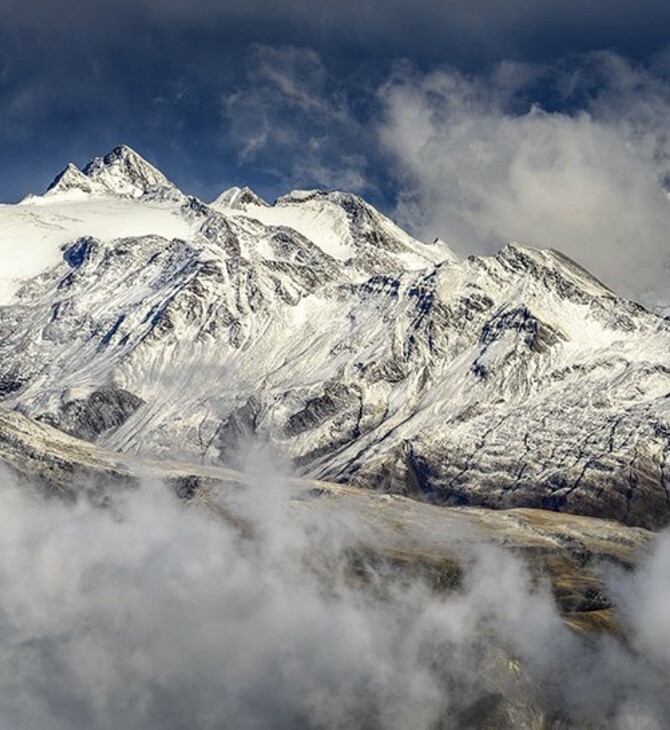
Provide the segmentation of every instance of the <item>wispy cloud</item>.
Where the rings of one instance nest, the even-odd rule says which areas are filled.
[[[287,187],[298,186],[344,187],[358,192],[370,186],[365,173],[366,157],[356,150],[363,148],[361,137],[365,136],[360,122],[352,112],[347,95],[328,73],[319,55],[311,49],[254,45],[248,51],[246,67],[246,82],[241,88],[223,98],[223,113],[226,137],[237,148],[239,163],[252,163],[272,171],[278,180]]]

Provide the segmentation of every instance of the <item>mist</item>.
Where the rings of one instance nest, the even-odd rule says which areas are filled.
[[[322,509],[316,500],[298,500],[279,468],[265,456],[254,451],[244,486],[232,485],[215,496],[236,516],[236,528],[205,504],[184,504],[167,485],[146,476],[138,489],[111,494],[104,509],[81,499],[75,505],[34,495],[2,472],[0,531],[0,728],[199,728],[422,728],[480,726],[483,710],[507,721],[499,726],[530,727],[536,716],[561,717],[565,728],[592,721],[593,727],[666,728],[670,717],[665,681],[670,663],[670,638],[665,612],[670,596],[667,566],[670,555],[670,540],[666,535],[636,574],[611,573],[610,590],[620,604],[627,642],[607,636],[583,638],[567,629],[557,611],[547,582],[532,576],[520,559],[490,544],[478,544],[468,558],[463,580],[450,590],[438,592],[418,576],[394,576],[359,550],[366,528],[349,508]],[[359,551],[358,570],[351,571],[351,556]]]

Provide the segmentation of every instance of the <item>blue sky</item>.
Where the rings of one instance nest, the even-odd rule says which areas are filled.
[[[569,236],[577,242],[567,250],[611,279],[630,263],[615,252],[632,248],[622,240],[604,254],[605,238],[616,234],[630,238],[646,219],[651,227],[638,247],[653,268],[659,263],[666,222],[659,195],[668,179],[667,113],[670,109],[669,3],[658,0],[547,0],[440,2],[433,0],[346,0],[329,4],[304,0],[230,2],[226,0],[86,0],[0,0],[0,200],[11,201],[44,188],[68,160],[81,164],[119,143],[126,142],[156,164],[183,189],[209,200],[227,186],[246,183],[271,200],[292,187],[344,188],[361,193],[422,237],[445,236],[462,252],[490,250],[507,238],[532,238],[536,244],[558,245]],[[624,224],[599,232],[593,220],[611,218],[626,199],[637,207]],[[498,189],[505,193],[495,207],[486,200]],[[516,219],[537,219],[518,227]],[[643,203],[652,190],[651,210]],[[613,257],[609,271],[602,261]]]

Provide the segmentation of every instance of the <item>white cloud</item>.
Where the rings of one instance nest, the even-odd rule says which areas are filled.
[[[669,154],[667,123],[670,113],[670,97],[664,84],[649,72],[634,67],[613,54],[600,53],[549,68],[501,64],[490,75],[469,77],[445,68],[421,75],[405,68],[398,71],[380,92],[386,109],[379,136],[391,156],[403,187],[396,216],[426,238],[439,235],[464,253],[492,253],[510,239],[541,247],[554,247],[571,256],[612,285],[634,292],[659,284],[667,275],[665,266],[669,251],[670,206],[660,183],[667,173]],[[545,111],[539,104],[528,104],[537,85],[561,98],[563,108],[575,107],[570,113]]]

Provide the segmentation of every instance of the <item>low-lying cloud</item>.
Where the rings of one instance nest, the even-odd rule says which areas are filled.
[[[670,541],[666,537],[638,575],[616,577],[613,587],[622,607],[630,649],[611,638],[583,641],[564,627],[546,586],[531,580],[522,563],[496,547],[481,545],[460,589],[437,595],[418,579],[393,584],[370,564],[362,584],[343,559],[357,544],[360,524],[344,509],[331,514],[290,501],[287,485],[254,454],[256,467],[245,489],[231,487],[226,500],[251,528],[241,534],[207,510],[181,504],[166,486],[146,480],[142,488],[116,496],[105,510],[81,501],[73,506],[26,496],[4,472],[0,486],[0,701],[2,728],[64,728],[255,728],[393,728],[476,727],[494,707],[504,727],[528,727],[539,712],[560,713],[571,728],[590,717],[599,728],[667,727],[670,711],[664,680],[670,656],[665,615],[670,589],[664,569],[670,556]],[[504,713],[507,701],[514,707],[514,720]]]

